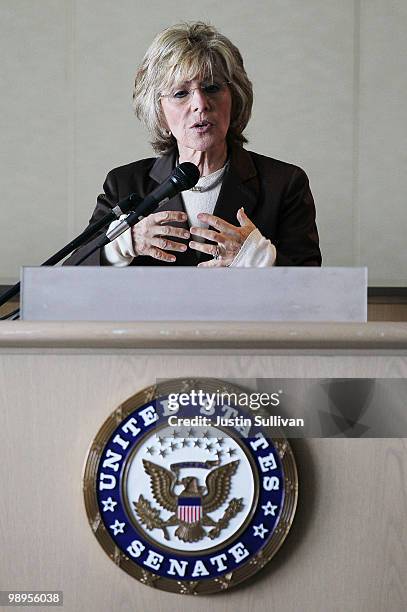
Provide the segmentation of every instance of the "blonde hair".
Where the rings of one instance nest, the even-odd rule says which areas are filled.
[[[217,77],[229,82],[232,99],[231,119],[227,137],[228,143],[242,144],[248,141],[243,135],[251,114],[253,99],[252,85],[245,71],[241,54],[236,46],[226,37],[218,32],[214,27],[202,22],[177,24],[164,30],[158,34],[144,56],[143,61],[136,74],[133,95],[133,107],[138,118],[143,121],[149,130],[152,138],[151,143],[155,151],[161,154],[169,152],[176,144],[176,140],[167,130],[161,105],[160,94],[168,89],[173,83],[192,80],[198,76],[203,79]]]

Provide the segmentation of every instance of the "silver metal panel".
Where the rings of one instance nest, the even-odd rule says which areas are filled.
[[[362,322],[367,320],[367,268],[291,268],[233,269],[229,268],[211,269],[152,267],[113,268],[73,267],[25,267],[22,272],[22,316],[23,320],[150,321],[164,320],[175,321],[336,321]]]

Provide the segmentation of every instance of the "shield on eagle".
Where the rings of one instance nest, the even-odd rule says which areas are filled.
[[[179,496],[177,502],[178,500],[177,509],[177,516],[179,520],[185,523],[192,524],[200,521],[202,517],[202,502],[201,497]]]

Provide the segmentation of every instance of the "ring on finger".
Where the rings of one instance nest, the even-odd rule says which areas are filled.
[[[215,247],[215,249],[214,256],[213,256],[215,260],[219,260],[220,259],[222,255],[221,253],[221,249],[219,244],[218,243]]]

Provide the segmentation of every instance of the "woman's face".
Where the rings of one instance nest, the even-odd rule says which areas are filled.
[[[212,91],[214,89],[209,82],[205,92],[205,83],[199,79],[176,84],[171,89],[170,95],[164,95],[160,98],[167,126],[177,141],[180,153],[186,148],[198,151],[215,151],[226,145],[226,136],[229,128],[232,103],[231,93],[228,85],[220,80],[215,81],[220,84],[220,90],[216,92]],[[200,87],[204,84],[204,90]]]

